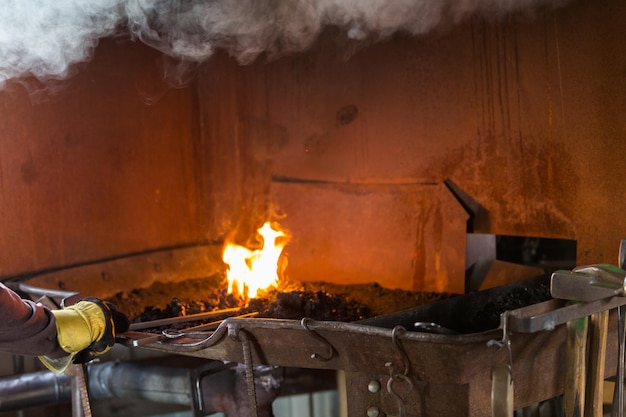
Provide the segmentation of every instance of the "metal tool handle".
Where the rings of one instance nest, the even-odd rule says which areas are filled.
[[[575,273],[590,275],[600,285],[607,284],[613,286],[617,286],[622,288],[624,293],[626,293],[626,272],[623,268],[608,264],[596,264],[577,267],[572,270]]]
[[[551,275],[550,291],[553,298],[587,302],[591,302],[619,295],[623,292],[621,284],[608,283],[600,281],[593,275],[580,274],[572,271],[556,271]]]

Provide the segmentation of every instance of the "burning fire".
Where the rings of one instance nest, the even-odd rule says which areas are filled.
[[[279,258],[286,243],[285,239],[279,239],[286,236],[283,232],[272,228],[268,221],[257,231],[263,239],[263,243],[260,249],[252,250],[245,247],[230,243],[226,244],[222,258],[227,265],[228,292],[251,298],[257,297],[257,291],[278,286],[278,264]]]

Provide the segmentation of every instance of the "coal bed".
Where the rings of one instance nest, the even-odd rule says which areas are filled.
[[[212,276],[169,283],[156,282],[147,288],[132,289],[118,293],[108,299],[134,323],[146,322],[222,310],[228,310],[224,317],[254,313],[261,318],[290,319],[298,320],[306,317],[316,320],[350,322],[355,322],[393,314],[397,312],[416,308],[459,296],[446,293],[413,291],[385,288],[376,283],[354,284],[349,285],[324,282],[295,282],[281,283],[277,288],[260,292],[256,298],[248,300],[227,293],[226,279],[220,273]],[[515,289],[501,297],[490,300],[480,307],[471,318],[455,326],[460,333],[488,330],[497,327],[500,314],[504,311],[543,301],[550,298],[548,285],[539,285],[530,289]]]

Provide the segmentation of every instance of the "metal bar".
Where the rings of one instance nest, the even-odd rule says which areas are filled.
[[[609,311],[604,311],[590,316],[589,339],[590,337],[589,350],[588,377],[586,393],[585,412],[586,417],[603,417],[603,400],[606,356],[608,336],[608,327]]]
[[[206,331],[215,330],[224,320],[224,319],[208,323],[190,327],[180,331],[182,332]],[[231,317],[229,318],[249,318],[258,316],[260,312],[253,312]]]
[[[79,294],[78,292],[66,291],[43,288],[33,286],[20,282],[17,287],[21,291],[32,295],[43,296],[54,297],[62,299],[71,297]]]
[[[566,359],[565,379],[563,400],[565,412],[565,417],[582,417],[585,409],[586,362],[586,347],[588,328],[588,318],[586,317],[567,322]]]
[[[202,320],[220,316],[222,315],[239,312],[243,308],[238,307],[234,308],[230,308],[184,316],[147,321],[146,322],[132,323],[129,328],[129,331],[134,331],[154,328],[189,322]]]
[[[533,333],[541,331],[552,330],[559,325],[597,313],[626,305],[626,297],[621,296],[617,296],[592,302],[567,305],[565,300],[551,300],[518,309],[509,312],[508,323],[509,330],[514,333]]]
[[[211,336],[213,331],[219,327],[223,323],[225,319],[220,320],[183,329],[170,332],[166,335],[164,330],[160,334],[130,331],[116,335],[121,341],[130,340],[130,345],[133,347],[138,347],[150,344],[179,338],[180,337],[189,337],[196,336],[205,339]],[[239,316],[229,317],[230,318],[248,318],[257,316],[259,312],[251,312]],[[144,322],[147,323],[154,323],[152,322]]]
[[[91,408],[89,400],[86,372],[86,365],[82,364],[70,364],[65,373],[71,377],[71,385],[72,391],[71,395],[72,403],[72,417],[92,417]]]
[[[611,416],[614,417],[622,417],[624,412],[624,378],[626,331],[626,308],[621,305],[618,309],[618,349],[617,362],[616,377]]]

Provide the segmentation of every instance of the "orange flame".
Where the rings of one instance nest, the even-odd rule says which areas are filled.
[[[278,286],[278,261],[286,242],[280,238],[285,236],[284,232],[273,229],[268,221],[257,231],[263,237],[263,245],[261,249],[251,250],[245,247],[229,243],[225,246],[222,258],[227,265],[228,292],[252,298],[256,297],[259,290]]]

